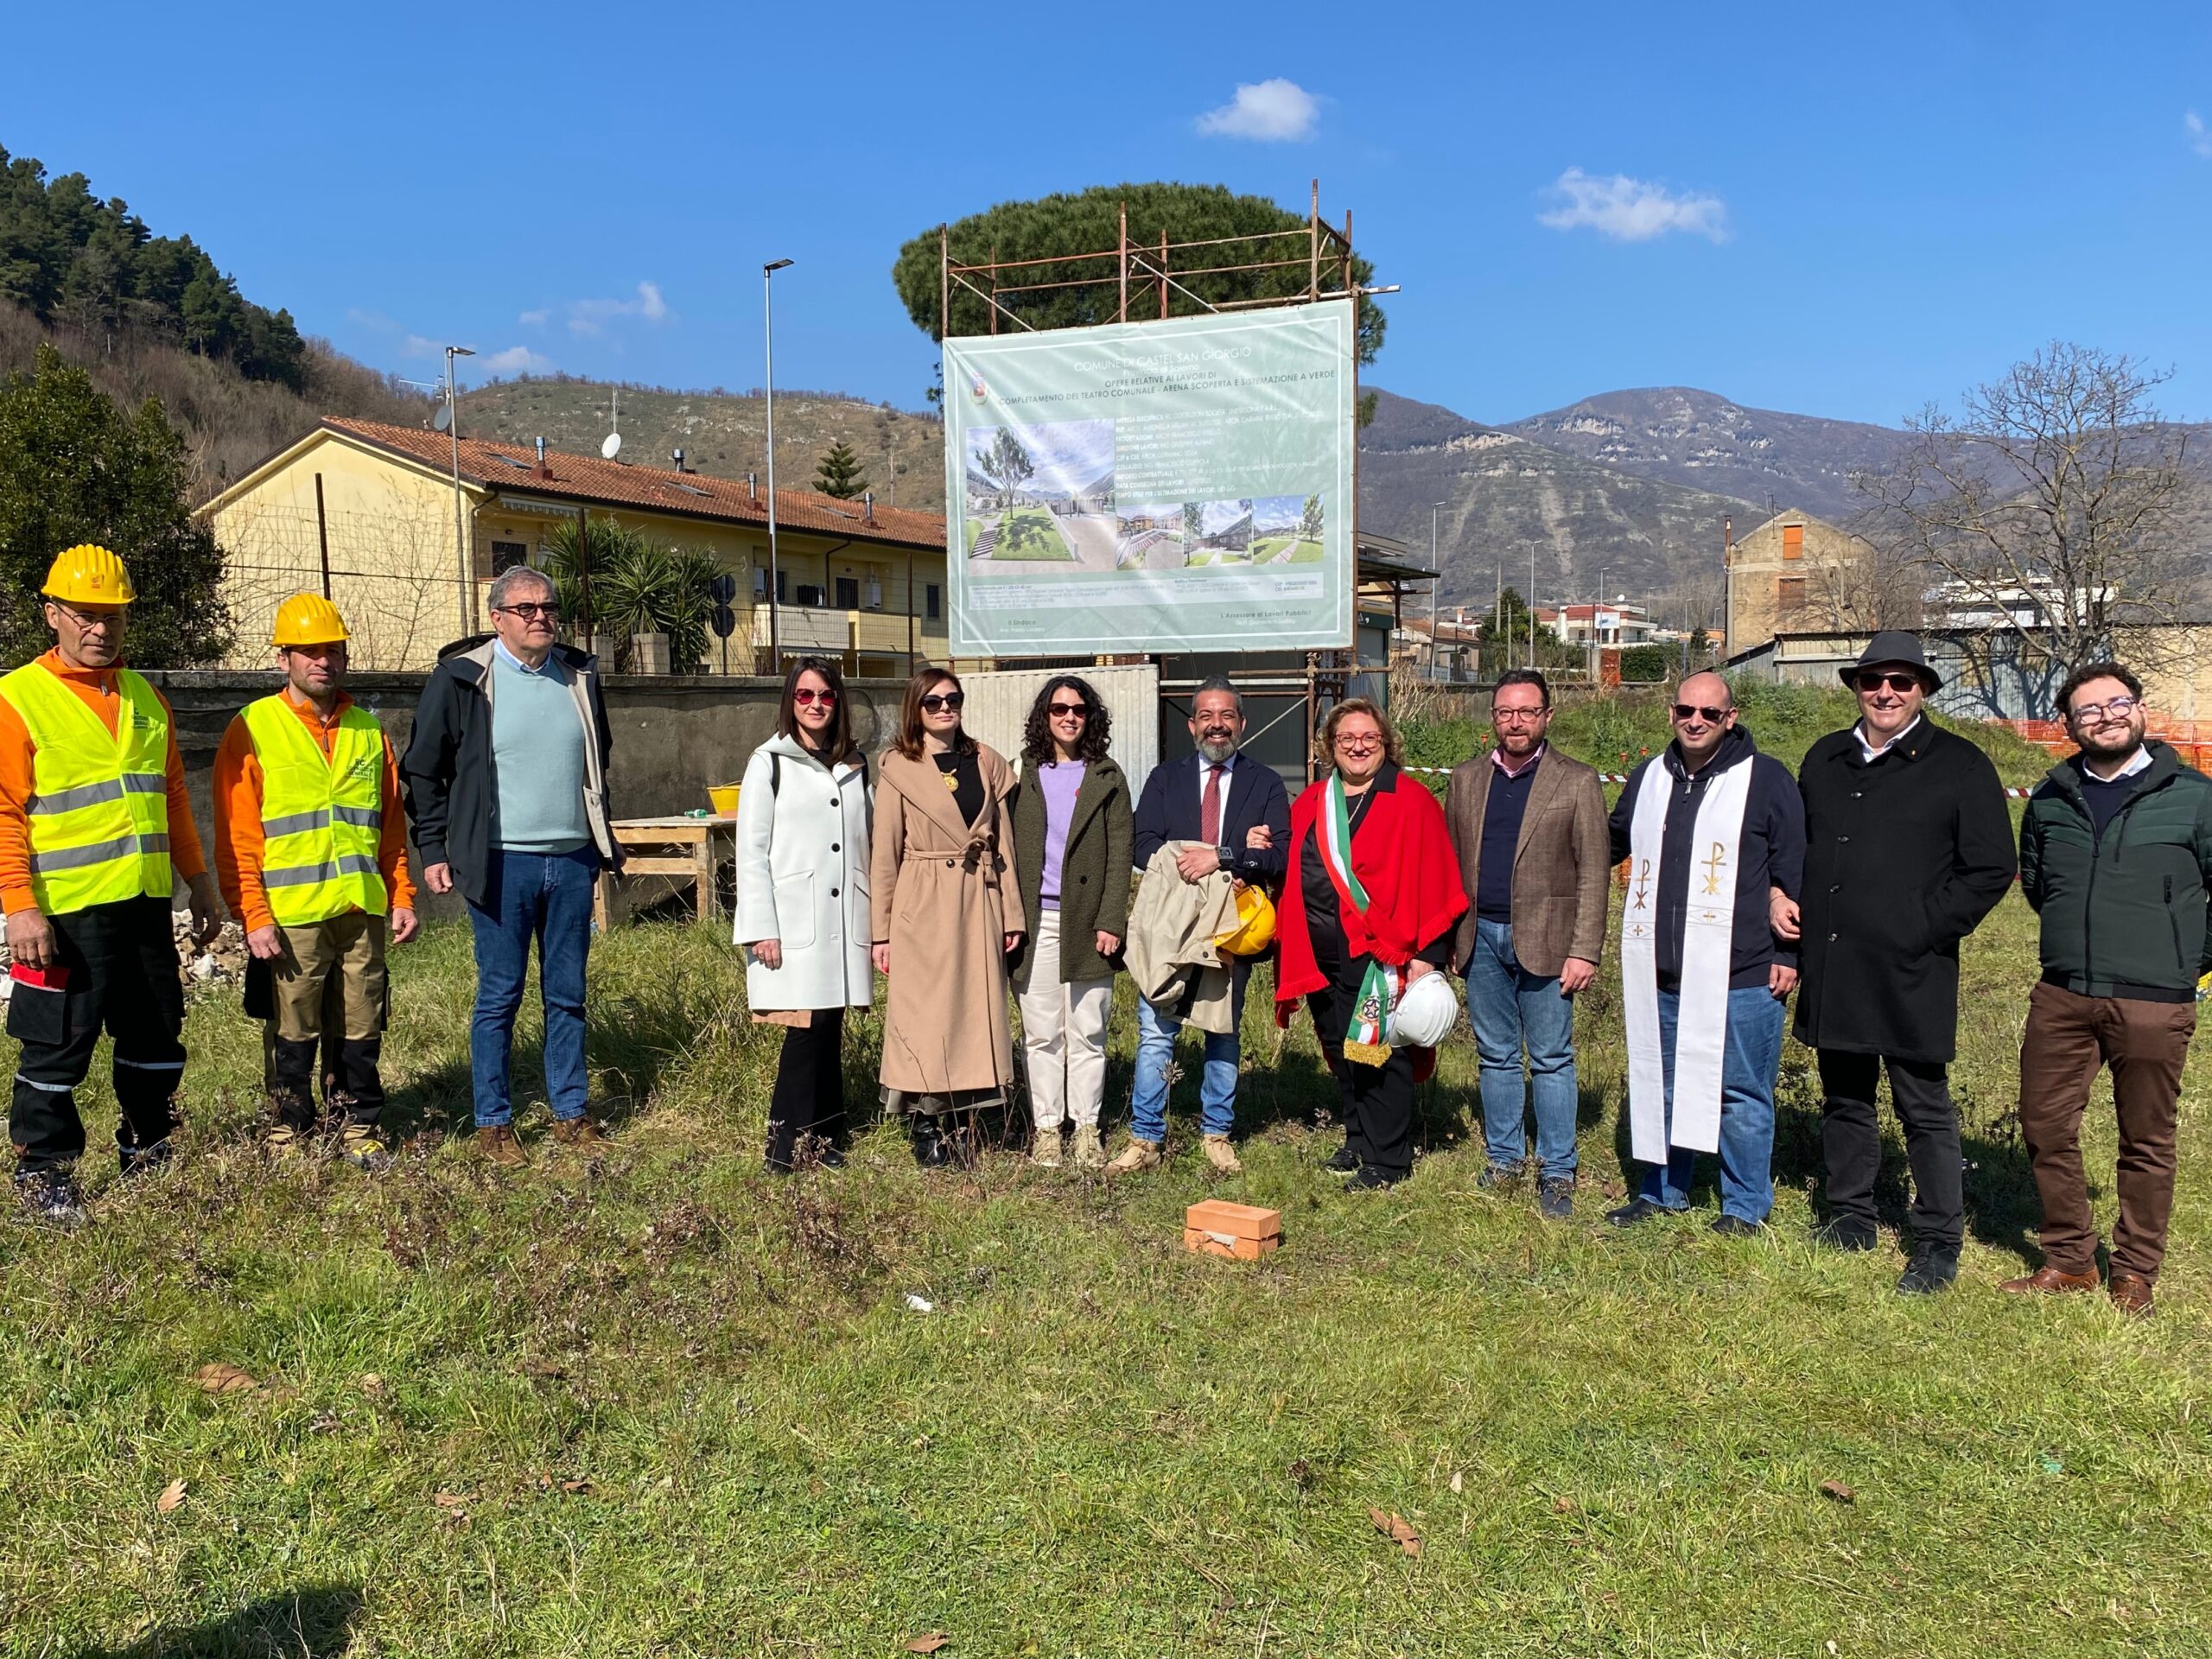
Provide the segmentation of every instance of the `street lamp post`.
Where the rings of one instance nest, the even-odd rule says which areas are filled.
[[[1535,607],[1536,571],[1536,543],[1533,539],[1529,543],[1530,568],[1529,605],[1529,665],[1533,671],[1536,666],[1536,627]]]
[[[785,258],[764,264],[764,331],[767,447],[766,466],[769,549],[768,599],[772,674],[781,672],[778,608],[779,561],[773,415],[772,279],[774,273],[794,264],[791,259]]]
[[[459,473],[457,406],[454,386],[454,359],[476,354],[472,348],[449,345],[444,348],[448,429],[451,442],[451,461],[459,583],[458,607],[461,638],[467,638],[474,631],[474,610],[473,601],[474,571],[463,521],[463,501]]]
[[[1438,592],[1440,582],[1438,561],[1437,512],[1447,502],[1439,502],[1432,505],[1431,569],[1430,652],[1427,667],[1427,677],[1433,681],[1434,677],[1438,651]]]

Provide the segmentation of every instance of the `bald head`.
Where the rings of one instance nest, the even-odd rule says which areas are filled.
[[[1732,690],[1724,677],[1715,671],[1706,671],[1690,676],[1682,681],[1678,690],[1677,702],[1694,702],[1728,710],[1734,707]]]
[[[1681,684],[1670,713],[1676,746],[1687,770],[1696,772],[1713,759],[1737,717],[1732,696],[1725,677],[1707,671],[1688,677]]]

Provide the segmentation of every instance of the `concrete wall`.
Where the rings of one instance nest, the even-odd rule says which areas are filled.
[[[613,810],[619,818],[677,814],[708,805],[708,785],[738,781],[752,750],[772,734],[782,681],[764,677],[610,677],[604,688],[613,743],[610,782]],[[211,773],[214,753],[231,720],[245,704],[277,689],[276,673],[149,671],[148,677],[172,702],[198,826],[204,839],[212,836]],[[412,733],[414,711],[425,676],[415,674],[355,675],[350,687],[359,703],[375,714],[402,754]],[[905,680],[847,680],[857,739],[871,754],[891,741]],[[460,914],[456,899],[429,904],[429,913]]]

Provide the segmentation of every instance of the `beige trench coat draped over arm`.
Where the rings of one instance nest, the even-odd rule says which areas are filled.
[[[963,824],[932,759],[907,760],[892,750],[882,756],[871,852],[871,931],[874,941],[889,944],[890,965],[880,1082],[899,1095],[945,1096],[1007,1088],[1013,1077],[1005,934],[1028,931],[1012,863],[1012,826],[1007,798],[1015,779],[1005,760],[984,746],[977,757],[988,800],[975,824]]]

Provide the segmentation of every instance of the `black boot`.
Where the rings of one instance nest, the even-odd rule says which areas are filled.
[[[326,1095],[326,1104],[342,1116],[342,1151],[346,1161],[361,1169],[378,1170],[389,1166],[391,1157],[379,1126],[385,1097],[379,1071],[381,1038],[342,1041],[339,1046],[340,1087]]]
[[[916,1163],[923,1168],[944,1167],[954,1160],[954,1151],[945,1138],[942,1123],[937,1115],[915,1113],[911,1115],[910,1129]]]

